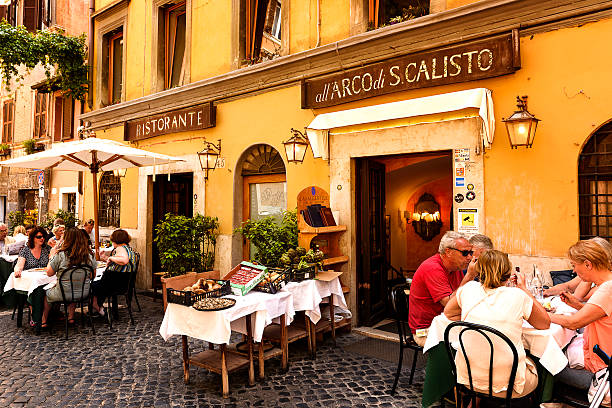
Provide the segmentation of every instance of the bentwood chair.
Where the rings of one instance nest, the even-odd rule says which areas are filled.
[[[81,315],[84,316],[84,308],[83,306],[85,301],[91,302],[91,283],[92,279],[95,275],[93,268],[89,265],[82,264],[70,267],[59,277],[58,282],[62,296],[62,304],[64,305],[65,321],[65,335],[68,340],[68,308],[71,303],[76,303],[80,304],[81,310]],[[92,328],[92,333],[96,334],[91,315],[88,313],[89,322]],[[89,309],[91,311],[91,304]]]
[[[536,401],[536,389],[527,395],[519,398],[512,398],[513,389],[519,360],[517,349],[507,336],[492,327],[468,322],[459,321],[448,324],[444,336],[444,341],[453,373],[457,379],[457,371],[455,361],[455,349],[453,345],[457,348],[457,352],[463,355],[468,373],[469,385],[457,384],[457,406],[464,401],[464,397],[468,399],[473,406],[478,406],[484,402],[489,402],[496,407],[502,406],[506,407],[517,406],[533,407],[539,405]],[[494,370],[494,359],[495,353],[504,354],[509,352],[512,356],[512,364],[508,379],[507,391],[505,397],[493,396],[492,381]],[[489,361],[488,392],[483,392],[474,388],[471,367],[478,361],[482,362],[486,357]],[[450,334],[453,329],[458,331],[457,342],[451,345]],[[475,342],[479,347],[467,348],[465,342],[468,338],[473,347]],[[495,338],[499,339],[495,343],[497,347],[493,347]]]
[[[413,350],[412,366],[410,371],[409,384],[412,384],[417,360],[418,354],[423,352],[423,348],[416,343],[413,338],[412,333],[408,325],[408,321],[409,301],[407,293],[409,286],[406,284],[401,284],[393,287],[390,294],[392,306],[397,324],[400,344],[398,366],[391,392],[391,396],[394,394],[400,377],[405,349],[409,349]]]

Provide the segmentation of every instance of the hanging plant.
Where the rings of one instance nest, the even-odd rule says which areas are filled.
[[[87,72],[85,35],[74,37],[67,35],[63,32],[39,31],[35,34],[30,33],[22,26],[13,26],[4,21],[0,21],[0,74],[8,90],[12,78],[19,82],[24,78],[19,72],[21,65],[31,70],[38,64],[43,65],[49,84],[64,91],[75,99],[84,100],[87,89]]]

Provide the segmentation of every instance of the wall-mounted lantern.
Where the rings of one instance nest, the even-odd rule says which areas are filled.
[[[289,140],[283,142],[288,163],[302,163],[309,144],[308,140],[303,133],[298,130],[291,128],[292,136]]]
[[[414,207],[414,211],[411,216],[407,211],[404,213],[406,220],[411,222],[415,232],[417,234],[425,241],[431,241],[435,236],[439,234],[442,224],[440,216],[440,206],[432,195],[427,193],[424,193],[417,202]]]
[[[510,142],[511,148],[516,148],[519,146],[531,147],[533,143],[537,127],[539,120],[527,110],[527,96],[521,97],[517,96],[517,104],[518,110],[513,113],[509,118],[501,120],[505,122]]]
[[[218,146],[210,142],[205,142],[206,144],[205,148],[201,151],[197,153],[201,166],[202,171],[204,171],[205,175],[205,180],[209,179],[208,178],[208,171],[215,169],[217,164],[217,160],[220,155],[221,149],[221,141],[219,138],[218,142]]]
[[[122,169],[117,169],[113,170],[113,175],[116,177],[124,178],[126,176],[127,170],[126,168]]]

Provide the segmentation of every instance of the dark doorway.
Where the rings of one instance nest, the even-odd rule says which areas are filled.
[[[169,179],[167,175],[158,175],[153,185],[153,238],[156,238],[155,226],[164,218],[166,213],[171,213],[176,215],[193,216],[193,173],[182,173],[180,174],[172,174]],[[152,268],[152,272],[159,272],[164,270],[162,270],[156,245],[153,243]]]
[[[358,288],[358,320],[360,325],[370,326],[382,319],[386,315],[387,293],[386,251],[387,247],[385,229],[385,165],[368,159],[357,159],[356,164],[356,182],[357,237],[358,259],[357,266]]]
[[[38,191],[33,189],[27,189],[19,190],[18,200],[18,204],[20,211],[24,211],[35,210],[38,208]]]

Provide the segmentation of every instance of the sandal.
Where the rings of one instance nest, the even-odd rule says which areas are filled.
[[[32,320],[31,319],[29,323],[30,327],[34,328],[32,327],[36,327],[36,323]]]
[[[75,323],[75,322],[74,318],[69,318],[68,320],[68,324],[70,325],[74,325]]]

